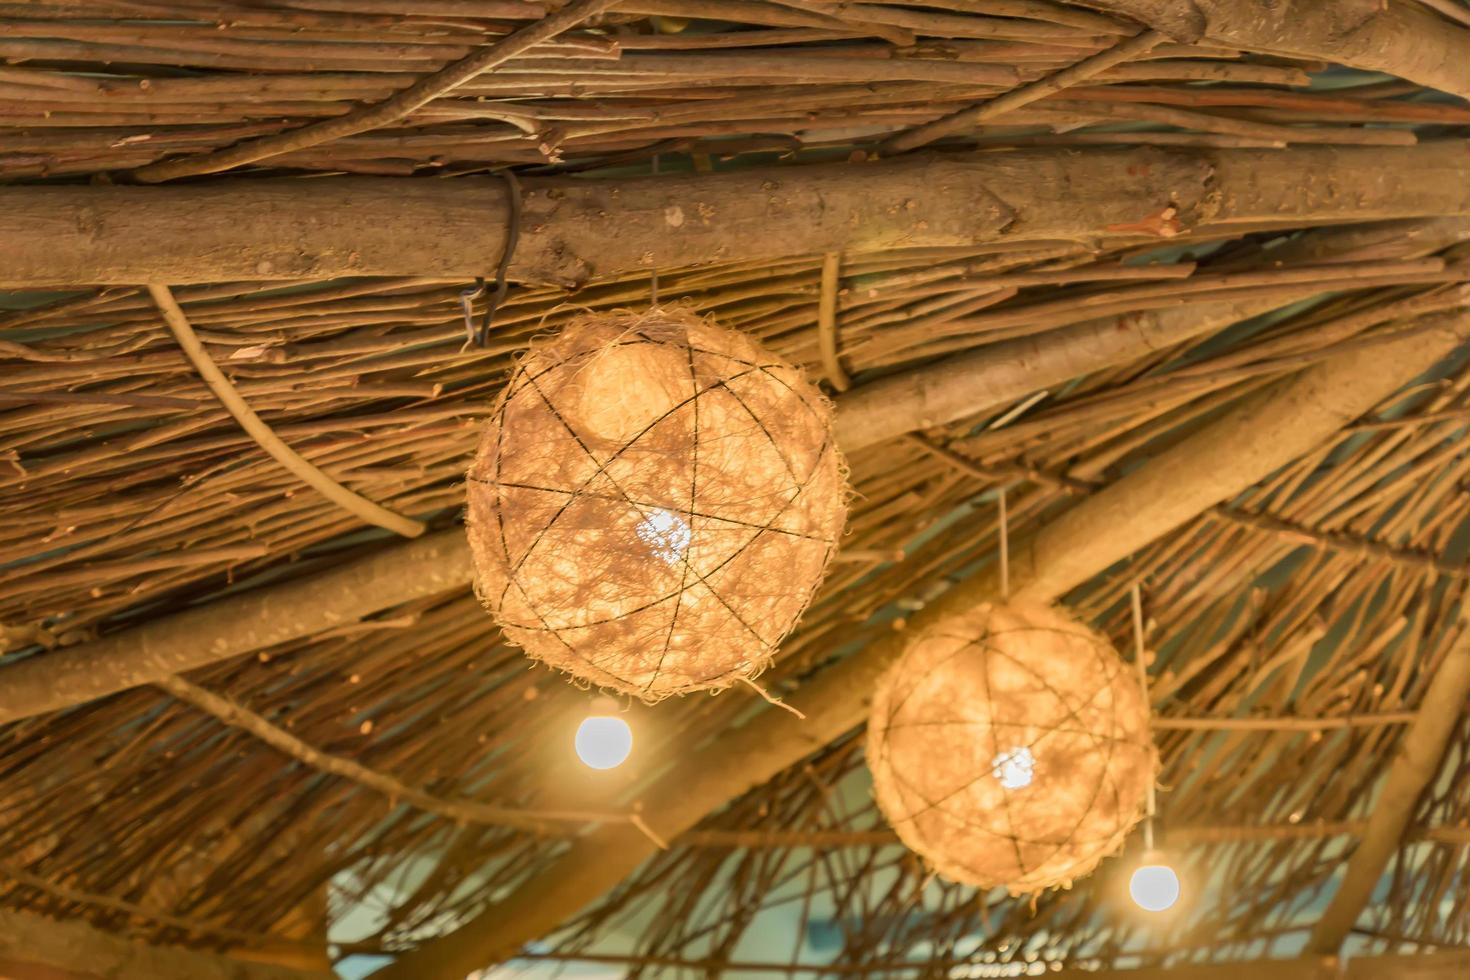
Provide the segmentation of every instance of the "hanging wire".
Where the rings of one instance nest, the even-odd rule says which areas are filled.
[[[1134,582],[1131,588],[1131,605],[1135,644],[1135,662],[1145,706],[1152,712],[1144,639],[1144,624],[1141,599],[1140,583]],[[1150,779],[1147,786],[1146,814],[1144,826],[1144,841],[1146,851],[1154,851],[1154,825],[1157,805],[1155,780]]]
[[[473,288],[462,291],[459,296],[463,314],[466,336],[465,349],[486,347],[497,310],[506,297],[508,290],[507,273],[519,241],[523,207],[522,187],[510,169],[498,171],[506,184],[509,211],[504,248],[497,268],[494,291],[489,296],[485,311],[478,325],[473,322],[473,301],[487,292],[485,278],[477,277]]]
[[[650,274],[650,295],[651,305],[654,309],[659,307],[659,279],[657,267],[653,267]],[[660,155],[655,153],[651,159],[651,172],[654,176],[660,173]]]
[[[1008,515],[1006,490],[1003,485],[999,490],[998,499],[999,564],[1000,570],[1000,587],[1002,599],[1008,601],[1010,593],[1009,574]]]
[[[474,346],[476,337],[476,328],[474,323],[473,302],[485,293],[485,278],[476,276],[473,288],[462,290],[459,295],[464,323],[465,335],[465,342],[464,349]]]

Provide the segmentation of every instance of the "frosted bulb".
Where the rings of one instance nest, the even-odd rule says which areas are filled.
[[[692,531],[688,523],[679,516],[662,509],[656,509],[635,527],[635,532],[654,555],[669,565],[678,565],[684,558],[692,539]]]
[[[623,719],[611,716],[595,715],[582,720],[575,735],[575,750],[580,760],[590,768],[598,770],[612,769],[622,764],[631,753],[633,739],[631,729]]]
[[[1179,899],[1181,891],[1179,879],[1172,867],[1164,864],[1146,864],[1135,870],[1129,884],[1130,895],[1139,907],[1150,912],[1163,912],[1173,907]]]
[[[1034,757],[1029,748],[1022,746],[996,755],[992,761],[992,774],[1006,789],[1015,790],[1024,789],[1032,784],[1035,762]]]

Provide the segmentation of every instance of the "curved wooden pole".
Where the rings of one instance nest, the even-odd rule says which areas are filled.
[[[402,516],[348,489],[301,456],[281,439],[253,410],[209,355],[168,286],[155,283],[147,287],[150,295],[182,350],[216,397],[241,427],[268,454],[286,469],[335,504],[364,521],[410,538],[421,536],[427,527],[422,522]]]
[[[1397,76],[1465,98],[1470,98],[1470,31],[1414,5],[1370,0],[1335,0],[1331,2],[1286,4],[1271,0],[1088,0],[1087,5],[1122,15],[1161,30],[1175,40],[1187,43],[1208,39],[1250,51],[1303,57]]]

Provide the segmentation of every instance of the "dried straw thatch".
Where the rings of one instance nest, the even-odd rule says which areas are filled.
[[[1278,5],[1261,0],[921,0],[624,0],[618,3],[499,0],[48,0],[0,6],[0,798],[0,958],[85,973],[143,955],[118,937],[151,944],[151,976],[199,976],[269,959],[293,977],[369,953],[396,957],[385,977],[459,976],[498,959],[599,962],[631,975],[739,967],[923,976],[1046,962],[1129,968],[1347,951],[1403,954],[1470,943],[1466,584],[1469,375],[1455,345],[1466,329],[1470,8],[1457,0]],[[502,640],[474,598],[461,528],[466,472],[485,418],[533,334],[657,299],[712,316],[831,386],[855,496],[833,568],[761,683],[809,716],[802,722],[740,690],[631,709],[639,749],[629,768],[590,783],[568,750],[588,697]],[[1128,593],[1142,585],[1160,777],[1159,840],[1207,895],[1164,923],[1125,913],[1110,869],[1035,904],[936,882],[885,826],[869,798],[859,732],[872,682],[912,629],[959,603],[994,597],[1000,490],[1006,491],[1016,593],[1066,604],[1121,649],[1131,638]],[[329,481],[429,533],[407,543],[312,489],[258,445],[199,372],[202,355],[276,437]],[[466,346],[462,292],[505,260],[512,281],[483,347]],[[191,361],[153,302],[166,282],[200,347]],[[1367,977],[1413,977],[1406,955]]]

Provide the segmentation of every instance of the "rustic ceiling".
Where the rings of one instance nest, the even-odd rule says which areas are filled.
[[[619,974],[1017,975],[1032,965],[1124,968],[1349,952],[1400,953],[1470,944],[1470,732],[1453,685],[1470,557],[1470,375],[1459,353],[1470,237],[1470,8],[1454,0],[1297,7],[1249,0],[1068,4],[1037,0],[642,0],[562,6],[509,0],[44,0],[0,4],[0,486],[0,879],[3,906],[148,942],[356,976],[383,962],[390,978],[454,976],[493,962],[591,964]],[[594,779],[577,765],[568,742],[591,696],[502,643],[453,551],[477,429],[525,342],[585,311],[642,307],[680,303],[755,336],[822,382],[849,419],[877,412],[888,429],[847,443],[855,497],[839,560],[762,685],[811,717],[809,726],[744,690],[628,707],[639,742],[629,766]],[[947,885],[893,839],[869,797],[859,734],[865,678],[927,607],[993,592],[1002,492],[1021,570],[1131,651],[1130,588],[1141,585],[1161,774],[1158,829],[1192,889],[1168,920],[1142,918],[1120,902],[1120,862],[1034,902]],[[396,274],[394,194],[354,219],[389,229],[361,275],[314,253],[297,272],[204,251],[233,228],[188,193],[291,181],[294,208],[373,176],[447,197],[460,185],[508,201],[507,167],[526,193],[522,248],[483,348],[468,344],[461,294],[500,264],[505,213],[451,208],[467,245],[439,235],[441,266]],[[74,269],[147,267],[153,255],[209,356],[277,437],[354,494],[430,527],[410,544],[315,492],[264,452],[215,397],[139,282]],[[816,217],[740,208],[743,190],[701,216],[700,189],[748,178],[821,198],[823,174],[853,171],[887,189],[858,248]],[[572,187],[674,195],[679,216],[583,215],[581,275],[533,274],[553,252],[537,205]],[[534,26],[567,14],[560,33],[362,131],[298,140]],[[945,413],[892,418],[890,393],[949,365]],[[121,195],[178,188],[172,226],[130,231]],[[1212,477],[1166,461],[1199,460],[1220,473],[1216,497],[1166,519],[1172,485]],[[134,636],[142,655],[181,656],[188,676],[110,671]],[[1349,390],[1328,430],[1290,400],[1326,381]],[[944,198],[948,168],[987,168],[986,201]],[[703,221],[672,253],[640,262],[639,235]],[[307,614],[360,585],[364,604],[328,627]],[[79,216],[48,227],[25,208],[42,189]],[[1030,95],[927,131],[915,128],[1018,90]],[[76,256],[71,235],[113,234],[101,259]],[[1125,57],[1070,77],[1053,73],[1126,44]],[[1209,446],[1243,446],[1253,462],[1209,456]],[[1431,758],[1394,762],[1407,737]]]

